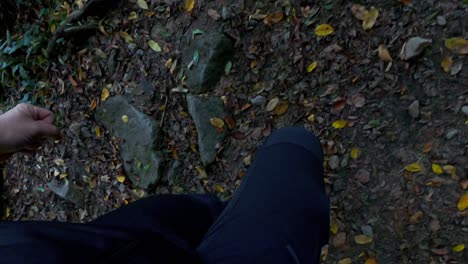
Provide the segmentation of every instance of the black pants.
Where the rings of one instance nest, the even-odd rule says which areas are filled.
[[[213,195],[165,195],[148,197],[114,211],[87,224],[79,224],[40,222],[0,222],[0,263],[204,263],[318,263],[321,247],[328,242],[329,226],[329,202],[324,190],[323,175],[323,156],[319,140],[303,128],[287,128],[275,132],[258,152],[238,191],[227,205],[221,202]]]

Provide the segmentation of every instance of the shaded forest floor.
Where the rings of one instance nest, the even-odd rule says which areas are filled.
[[[8,219],[85,222],[149,194],[215,192],[225,199],[229,198],[239,185],[257,149],[273,130],[287,126],[302,126],[316,133],[321,140],[325,153],[325,179],[331,203],[331,220],[330,243],[323,256],[326,263],[360,263],[374,258],[380,263],[468,263],[468,250],[454,251],[455,246],[468,243],[468,212],[457,209],[457,203],[468,190],[468,98],[467,93],[468,67],[466,57],[446,48],[443,41],[455,37],[467,38],[467,5],[460,1],[415,1],[407,5],[395,0],[375,1],[355,1],[369,10],[374,5],[380,12],[372,29],[364,30],[361,22],[351,11],[352,3],[345,1],[317,1],[313,4],[301,4],[297,1],[256,2],[250,1],[198,1],[191,12],[185,11],[184,2],[148,1],[149,10],[143,10],[135,3],[127,3],[114,11],[103,20],[99,31],[86,42],[61,48],[58,57],[50,63],[40,88],[32,90],[14,89],[8,93],[7,104],[14,105],[28,94],[32,97],[40,96],[41,104],[49,107],[57,114],[57,123],[65,134],[65,139],[45,145],[36,155],[15,155],[7,169],[6,192],[8,199]],[[219,27],[236,42],[231,66],[208,95],[222,97],[236,124],[219,148],[217,160],[207,168],[201,165],[197,151],[197,132],[187,109],[184,93],[166,93],[176,88],[185,88],[183,79],[167,66],[180,58],[194,30],[209,31]],[[157,120],[164,118],[162,147],[169,161],[178,160],[183,164],[180,178],[163,177],[155,188],[149,191],[134,187],[127,179],[116,177],[124,174],[117,141],[94,117],[95,108],[99,108],[104,87],[114,96],[121,93],[133,98],[134,105]],[[45,185],[53,180],[76,182],[86,195],[85,206],[79,208],[55,195]],[[398,56],[404,44],[413,36],[433,40],[418,57],[403,61]],[[324,22],[335,28],[332,34],[322,37],[316,35],[315,28]],[[386,45],[392,58],[391,62],[382,59],[378,51],[380,45]],[[148,40],[154,40],[161,48],[160,53],[148,46]],[[445,70],[440,64],[449,56],[452,62]],[[126,32],[133,40],[127,42],[120,32]],[[272,98],[281,104],[272,109]],[[317,61],[315,70],[308,66]]]

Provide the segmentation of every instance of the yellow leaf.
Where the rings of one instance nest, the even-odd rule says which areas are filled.
[[[190,12],[194,9],[195,5],[195,0],[186,0],[185,3],[185,7],[186,11]]]
[[[442,61],[441,63],[441,67],[443,68],[445,72],[449,72],[451,70],[453,63],[452,58],[449,56],[445,56]]]
[[[454,37],[456,38],[450,38],[445,40],[445,47],[454,52],[458,54],[468,54],[468,40],[458,37]]]
[[[108,89],[106,88],[104,88],[101,93],[101,101],[104,101],[109,97],[110,93]]]
[[[224,126],[224,121],[222,119],[218,118],[210,118],[210,122],[214,127],[219,128],[223,128]]]
[[[465,245],[463,244],[459,244],[455,246],[454,246],[452,250],[455,252],[460,252],[464,250],[465,249]]]
[[[9,218],[10,216],[10,212],[11,210],[8,206],[5,211],[5,218]]]
[[[96,126],[95,129],[96,136],[99,138],[101,137],[101,128],[98,126]]]
[[[204,168],[200,166],[197,166],[195,167],[198,172],[199,176],[202,178],[206,178],[208,177],[206,172]]]
[[[137,0],[137,5],[142,9],[147,10],[148,8],[148,6],[145,0]]]
[[[123,183],[125,180],[125,176],[121,175],[120,175],[116,177],[118,182],[121,183]]]
[[[455,176],[456,174],[456,167],[451,165],[446,165],[444,166],[443,167],[443,171],[448,174],[452,176]]]
[[[50,31],[51,33],[55,33],[56,29],[56,24],[52,24],[50,27]]]
[[[135,12],[131,12],[129,16],[128,15],[128,20],[134,20],[138,19],[138,14]]]
[[[94,98],[91,103],[90,106],[90,110],[93,111],[97,106],[97,100]]]
[[[318,36],[327,36],[333,33],[334,31],[334,29],[331,25],[327,24],[322,24],[318,26],[317,26],[315,30],[315,34]]]
[[[442,167],[439,165],[434,163],[433,165],[432,163],[432,168],[433,172],[439,175],[443,173]]]
[[[339,119],[341,120],[337,120],[332,123],[332,126],[336,129],[341,129],[346,127],[347,125],[347,121],[345,120]]]
[[[122,120],[124,123],[128,123],[129,119],[127,115],[123,115],[122,118]]]
[[[417,163],[413,163],[408,165],[403,168],[407,171],[412,172],[417,172],[421,171],[421,166]]]
[[[225,191],[223,187],[219,185],[216,185],[215,188],[216,191],[220,193],[224,193]]]
[[[307,119],[310,123],[313,123],[315,120],[315,115],[314,114],[310,114]]]
[[[385,45],[380,45],[378,48],[378,54],[381,60],[382,60],[386,62],[391,62],[393,60],[388,50]]]
[[[377,19],[379,15],[379,11],[375,7],[371,7],[371,9],[364,14],[363,22],[362,25],[364,30],[368,30],[372,28],[374,26]]]
[[[331,225],[330,230],[332,234],[336,235],[338,232],[338,225],[335,223]]]
[[[311,63],[307,66],[306,72],[307,71],[309,73],[310,73],[315,70],[318,64],[319,63],[315,61]]]
[[[378,264],[378,263],[375,258],[370,258],[366,259],[366,260],[364,264]]]
[[[371,243],[373,240],[373,238],[369,236],[363,235],[358,235],[354,237],[354,240],[357,244],[362,245]]]
[[[275,109],[275,113],[279,116],[283,115],[288,109],[289,107],[289,103],[288,101],[284,101],[280,103]]]
[[[161,52],[162,49],[161,48],[159,44],[153,40],[149,40],[148,43],[149,47],[153,50],[157,52]]]
[[[133,42],[133,39],[127,32],[121,31],[119,33],[121,37],[125,40],[126,43],[130,43]]]
[[[359,148],[356,148],[356,147],[352,149],[351,152],[351,158],[356,159],[359,157],[360,153],[360,152]]]
[[[468,209],[468,194],[464,194],[460,199],[458,202],[457,207],[460,211],[464,211],[467,207]]]
[[[349,258],[345,258],[340,260],[336,263],[339,264],[352,264],[352,260]]]

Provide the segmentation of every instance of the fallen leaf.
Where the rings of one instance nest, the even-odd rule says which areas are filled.
[[[110,93],[108,89],[106,88],[104,88],[101,93],[101,101],[104,101],[109,97]]]
[[[195,167],[198,173],[200,178],[204,179],[208,177],[208,176],[205,169],[204,168],[200,166],[197,166]]]
[[[212,9],[208,9],[207,13],[209,17],[210,16],[213,20],[218,20],[222,17],[221,16],[216,10]]]
[[[452,250],[455,252],[461,252],[465,249],[465,245],[463,244],[456,244],[458,245],[454,246]]]
[[[101,128],[98,126],[96,126],[95,129],[95,133],[98,138],[102,137],[101,136]]]
[[[341,120],[337,120],[332,123],[332,126],[336,129],[341,129],[346,127],[348,123],[346,122],[348,121],[344,120],[340,119]]]
[[[93,111],[97,106],[97,100],[94,98],[91,103],[90,106],[90,110]]]
[[[456,167],[451,165],[446,165],[444,166],[443,167],[443,171],[448,174],[452,176],[455,176],[456,174]]]
[[[374,26],[379,15],[379,12],[377,8],[373,7],[371,7],[369,11],[367,11],[364,15],[362,26],[364,30],[368,30],[372,28]]]
[[[210,118],[210,122],[214,127],[219,128],[223,128],[224,126],[224,121],[222,119],[218,118]]]
[[[318,63],[319,62],[315,61],[311,63],[307,66],[306,70],[309,74],[310,73],[316,69],[318,65]]]
[[[331,113],[333,114],[337,114],[343,110],[346,105],[346,100],[341,98],[342,99],[338,98],[339,99],[334,102],[333,103],[331,109]]]
[[[451,69],[453,64],[452,58],[449,56],[445,56],[442,61],[441,63],[441,67],[443,68],[445,72],[449,73]]]
[[[371,243],[373,240],[373,238],[369,236],[363,235],[358,235],[354,237],[354,240],[357,244],[362,245]]]
[[[450,38],[445,40],[445,47],[457,54],[468,54],[468,40],[458,37],[454,37],[456,38]]]
[[[133,39],[127,32],[121,31],[119,33],[122,38],[123,38],[126,43],[130,43],[133,42]]]
[[[123,183],[125,180],[126,179],[125,176],[121,175],[117,176],[116,178],[119,183]]]
[[[269,25],[271,25],[280,22],[283,18],[284,14],[281,12],[274,12],[276,13],[271,13],[265,16],[263,20],[264,24]]]
[[[289,102],[288,101],[284,101],[280,103],[275,109],[275,111],[276,115],[280,116],[282,115],[288,110],[289,106]]]
[[[417,172],[421,171],[421,166],[417,163],[413,163],[411,164],[410,164],[404,167],[405,170],[411,172]]]
[[[102,49],[97,48],[96,47],[95,52],[98,57],[102,59],[106,59],[107,57],[106,53],[103,52]]]
[[[458,202],[457,207],[459,211],[463,211],[468,208],[468,194],[466,194],[462,195],[462,196]]]
[[[418,211],[412,215],[409,220],[410,223],[414,225],[415,224],[419,223],[420,219],[423,217],[423,213],[422,211]]]
[[[334,235],[336,235],[338,232],[338,225],[337,223],[333,223],[330,228],[331,233]]]
[[[410,5],[412,0],[399,0],[400,3],[404,5]]]
[[[426,47],[432,44],[432,40],[419,37],[414,37],[404,43],[399,55],[400,59],[404,60],[408,60],[417,56],[421,54]]]
[[[364,264],[378,264],[377,260],[374,258],[367,258]]]
[[[334,28],[331,25],[327,24],[322,24],[318,26],[315,29],[314,33],[318,36],[327,36],[333,33],[334,32]]]
[[[59,158],[58,158],[54,160],[54,163],[58,166],[63,166],[65,163],[63,159]]]
[[[378,48],[378,54],[381,60],[386,61],[384,62],[389,62],[393,61],[393,60],[390,54],[388,49],[387,49],[385,45],[380,45]]]
[[[280,98],[276,97],[272,99],[268,102],[268,103],[266,107],[266,111],[270,112],[274,110],[277,106],[279,103],[279,99]]]
[[[357,147],[353,148],[351,151],[351,155],[350,153],[351,158],[356,159],[359,157],[360,153],[360,152],[359,148],[355,148]]]
[[[422,153],[428,153],[432,151],[433,142],[432,144],[432,142],[429,142],[425,144],[422,151],[424,152]]]
[[[224,188],[220,185],[216,185],[215,187],[215,191],[219,193],[224,193],[225,192]]]
[[[138,19],[138,14],[135,12],[131,12],[129,16],[128,15],[128,20],[134,20]]]
[[[121,118],[124,123],[128,123],[129,119],[127,115],[123,115]]]
[[[431,253],[432,252],[435,254],[439,255],[443,256],[441,255],[445,255],[449,254],[449,249],[446,247],[442,247],[444,248],[435,248],[431,249]]]
[[[442,174],[443,172],[442,167],[440,165],[433,163],[432,166],[432,171],[438,175]]]
[[[70,74],[69,77],[70,83],[73,84],[71,85],[75,87],[79,85],[78,84]]]
[[[345,258],[340,260],[336,263],[339,264],[352,264],[352,260],[349,258]]]
[[[314,114],[310,114],[307,118],[307,120],[311,123],[313,123],[315,120],[315,115]]]
[[[185,3],[185,9],[187,12],[191,12],[194,8],[196,3],[195,4],[195,0],[186,0]]]
[[[147,10],[148,8],[148,6],[145,0],[137,0],[137,5],[142,9]]]
[[[232,65],[232,61],[228,61],[225,66],[224,72],[225,70],[225,75],[229,75],[231,71]]]
[[[235,128],[236,127],[236,123],[234,119],[233,118],[229,116],[229,118],[228,116],[225,120],[228,125],[229,129],[231,129],[231,130]]]
[[[159,44],[153,40],[149,40],[148,42],[148,46],[153,50],[156,52],[161,52],[162,50]]]
[[[353,4],[351,7],[351,11],[355,18],[359,19],[360,20],[364,20],[365,15],[367,11],[367,10],[364,6],[357,4]]]

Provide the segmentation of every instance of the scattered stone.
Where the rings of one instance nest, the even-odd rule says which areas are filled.
[[[251,99],[251,104],[255,106],[259,106],[263,105],[266,101],[266,98],[264,96],[260,95],[258,95]]]
[[[233,41],[226,35],[215,30],[205,30],[204,34],[195,36],[189,47],[185,49],[182,58],[182,63],[187,67],[193,65],[188,69],[186,69],[186,83],[190,91],[197,93],[204,93],[209,91],[219,80],[223,76],[226,63],[231,59],[233,51]],[[194,58],[196,53],[198,53],[198,60],[196,63]]]
[[[400,53],[400,59],[404,60],[408,60],[418,56],[423,52],[426,47],[432,44],[432,40],[419,37],[414,37],[410,39],[403,45],[403,46]]]
[[[370,172],[368,170],[364,169],[360,169],[355,175],[355,178],[361,183],[365,184],[369,182],[370,180]]]
[[[330,157],[328,164],[330,168],[330,169],[334,170],[338,168],[339,166],[339,157],[336,155],[334,155]]]
[[[453,139],[459,132],[457,129],[452,128],[448,129],[448,130],[446,134],[446,139],[449,140]]]
[[[463,66],[463,61],[461,60],[456,61],[454,64],[453,64],[451,69],[450,70],[450,74],[452,75],[456,75],[462,70]]]
[[[447,24],[447,23],[446,19],[442,16],[437,16],[436,21],[438,25],[443,26]]]
[[[361,225],[361,230],[364,235],[368,236],[373,237],[373,228],[369,225],[363,225],[362,227]]]
[[[158,123],[150,117],[138,110],[127,102],[123,96],[116,96],[106,100],[104,104],[96,111],[96,119],[101,123],[118,138],[123,139],[121,145],[121,155],[124,162],[124,167],[130,180],[139,187],[146,189],[153,187],[160,177],[163,160],[161,153],[155,149],[157,145],[159,129]],[[124,116],[128,117],[128,122],[124,122],[122,118]]]
[[[468,105],[462,107],[462,112],[466,115],[468,116]]]
[[[216,21],[220,19],[221,17],[221,16],[216,10],[212,9],[208,9],[207,13],[208,15],[209,16],[214,20]]]
[[[221,15],[224,21],[225,20],[226,20],[230,18],[231,17],[231,13],[228,7],[224,6],[223,6],[222,10],[222,14]]]
[[[198,143],[201,160],[205,166],[211,163],[215,160],[217,152],[217,148],[223,141],[226,135],[226,128],[223,129],[222,132],[218,132],[218,129],[211,124],[210,119],[213,118],[218,118],[225,119],[226,115],[223,102],[220,98],[216,97],[207,98],[202,96],[191,95],[187,95],[188,110],[194,121],[198,135]]]
[[[419,101],[417,100],[413,102],[408,108],[409,115],[413,118],[417,118],[419,116],[420,106]]]
[[[53,192],[60,197],[68,201],[73,203],[79,207],[84,207],[85,203],[85,198],[84,194],[81,189],[75,184],[73,183],[69,183],[71,182],[67,180],[66,179],[64,184],[60,184],[54,180],[46,185]]]

